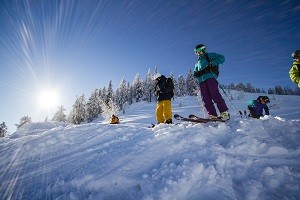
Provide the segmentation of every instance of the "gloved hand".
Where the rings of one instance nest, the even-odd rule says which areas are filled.
[[[195,71],[194,73],[194,77],[200,77],[201,76],[200,71]]]
[[[208,67],[212,67],[212,64],[210,63],[205,67],[207,68]]]

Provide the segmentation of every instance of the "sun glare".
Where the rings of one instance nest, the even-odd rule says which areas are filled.
[[[51,89],[48,89],[41,91],[38,96],[38,103],[40,107],[41,108],[50,110],[48,109],[51,109],[56,108],[58,104],[58,94],[56,90]]]

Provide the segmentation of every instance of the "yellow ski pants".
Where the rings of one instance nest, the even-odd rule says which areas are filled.
[[[168,119],[172,119],[172,114],[171,101],[169,100],[163,100],[158,102],[157,101],[156,112],[156,118],[158,123],[165,123]]]

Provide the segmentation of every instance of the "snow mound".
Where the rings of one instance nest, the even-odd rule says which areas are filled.
[[[18,130],[10,135],[9,134],[9,138],[14,139],[25,136],[40,134],[41,133],[50,130],[54,128],[63,127],[67,126],[67,123],[61,122],[33,122],[35,123],[31,123],[25,124],[18,128]]]

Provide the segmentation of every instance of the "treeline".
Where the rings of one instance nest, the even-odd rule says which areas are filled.
[[[60,106],[52,118],[47,117],[44,121],[49,121],[66,122],[74,124],[80,124],[84,122],[91,122],[100,115],[108,120],[112,114],[116,114],[120,111],[124,113],[126,112],[126,108],[133,103],[143,101],[151,102],[155,100],[154,91],[154,84],[153,75],[158,71],[156,67],[153,72],[153,74],[149,68],[147,75],[143,78],[138,74],[134,77],[133,83],[129,83],[124,77],[114,91],[112,81],[110,81],[107,87],[95,89],[88,98],[84,94],[77,96],[75,101],[69,114],[65,114],[66,110],[64,106]],[[233,84],[227,85],[220,85],[221,89],[226,89],[227,91],[234,90],[251,93],[261,93],[281,95],[300,95],[300,91],[299,88],[293,89],[286,87],[276,86],[267,90],[253,87],[250,83],[245,84],[241,83]],[[174,97],[189,96],[197,96],[198,87],[196,81],[193,76],[193,71],[191,69],[186,76],[179,75],[176,79],[172,73],[166,77],[172,77],[174,84]],[[20,119],[19,124],[15,124],[18,128],[27,123],[31,123],[31,119],[29,116],[25,116]],[[4,136],[7,131],[7,128],[4,122],[1,126],[0,138]]]
[[[88,98],[83,94],[77,97],[71,111],[67,117],[64,113],[65,109],[62,107],[54,114],[53,121],[60,121],[67,122],[75,124],[79,124],[83,122],[91,122],[101,114],[104,118],[109,119],[112,114],[117,114],[117,112],[122,111],[124,114],[127,108],[127,107],[133,103],[144,101],[151,102],[155,100],[154,92],[154,88],[155,82],[153,79],[153,75],[157,72],[156,68],[152,74],[149,69],[147,74],[143,79],[138,73],[134,78],[133,82],[129,83],[124,77],[114,91],[112,81],[109,82],[108,86],[103,88],[95,89],[92,93]],[[193,72],[190,70],[187,76],[185,77],[181,75],[176,79],[172,74],[167,77],[171,77],[174,83],[174,95],[178,97],[188,95],[197,95],[197,85],[193,76]]]
[[[223,87],[229,89],[229,90],[233,90],[242,91],[250,93],[263,93],[281,95],[300,95],[300,89],[297,87],[294,89],[291,88],[286,86],[287,87],[283,87],[278,85],[273,88],[269,88],[266,93],[266,91],[264,89],[258,88],[253,87],[250,83],[245,84],[241,83],[235,84],[231,83],[231,84],[227,86],[223,85]]]

